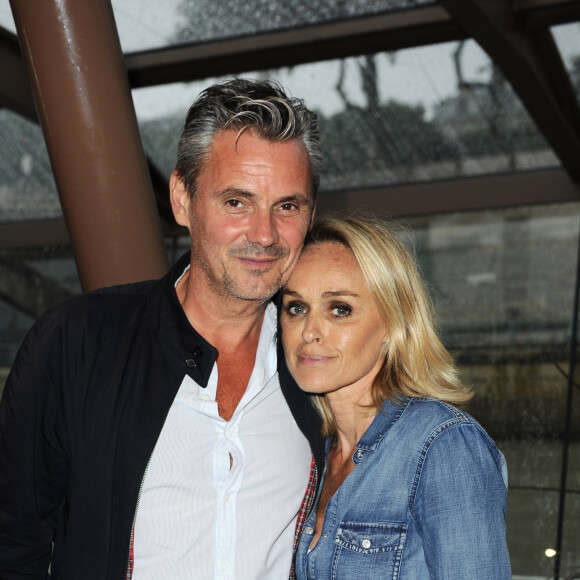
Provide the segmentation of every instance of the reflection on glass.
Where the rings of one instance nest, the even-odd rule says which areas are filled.
[[[426,0],[322,0],[315,2],[308,0],[298,0],[290,3],[285,0],[251,0],[244,2],[233,0],[223,0],[219,2],[212,0],[182,0],[177,9],[183,18],[177,34],[178,40],[184,42],[196,42],[213,39],[256,34],[261,32],[279,29],[284,29],[365,15],[411,8],[430,3]]]
[[[283,0],[247,0],[243,2],[236,0],[165,0],[161,2],[154,0],[113,0],[112,2],[122,47],[124,52],[132,52],[186,43],[194,43],[249,35],[362,16],[407,9],[434,3],[433,0],[317,0],[297,0],[290,2]]]
[[[42,133],[39,126],[5,109],[0,109],[0,223],[20,220],[53,218],[61,215],[61,209]]]
[[[264,32],[291,28],[413,8],[434,3],[434,0],[317,0],[298,0],[290,3],[285,0],[248,0],[244,2],[231,0],[112,0],[113,11],[123,52],[127,53],[166,47],[179,44],[200,42],[256,34]],[[14,33],[16,29],[8,0],[0,0],[0,25]]]
[[[504,77],[474,41],[464,41],[297,66],[292,68],[250,73],[244,76],[275,79],[319,113],[321,124],[321,137],[325,158],[320,189],[326,191],[416,182],[553,167],[559,163]],[[168,176],[173,165],[168,160],[168,150],[174,155],[180,125],[190,104],[201,90],[218,79],[201,82],[135,90],[133,94],[148,152]]]
[[[566,512],[566,517],[564,525],[562,552],[562,563],[561,570],[563,578],[575,579],[580,578],[580,494],[577,490],[576,493],[568,493],[565,498]]]
[[[570,342],[580,217],[580,203],[522,208],[497,211],[444,215],[408,220],[414,230],[419,261],[432,292],[446,344],[459,364],[463,381],[473,386],[476,394],[468,409],[490,433],[506,456],[509,472],[508,538],[514,577],[551,577],[555,562],[546,551],[556,545],[563,451]],[[577,395],[572,410],[572,438],[569,445],[568,475],[561,568],[562,576],[571,579],[578,569],[577,539],[580,535],[580,399]]]
[[[561,55],[567,71],[570,76],[571,83],[575,91],[580,105],[580,22],[577,22],[553,27],[551,31]]]
[[[10,5],[9,0],[0,0],[0,26],[8,30],[14,34],[16,33],[16,30],[11,8]]]

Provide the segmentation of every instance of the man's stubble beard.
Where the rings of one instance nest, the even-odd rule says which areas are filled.
[[[220,297],[227,298],[233,297],[241,301],[266,302],[272,298],[289,276],[289,267],[280,272],[276,278],[264,287],[258,289],[262,284],[258,281],[262,276],[267,276],[269,272],[259,271],[251,271],[247,274],[257,280],[256,288],[252,291],[252,284],[249,288],[241,289],[239,279],[227,272],[225,265],[222,272],[217,275],[208,260],[205,259],[206,254],[201,253],[202,256],[198,257],[199,263],[209,285]],[[276,246],[272,246],[264,248],[255,244],[249,244],[245,247],[230,248],[227,253],[228,257],[277,257],[282,260],[288,256],[289,250]]]

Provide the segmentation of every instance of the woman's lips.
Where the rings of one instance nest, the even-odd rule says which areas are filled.
[[[332,359],[334,357],[324,355],[310,354],[298,354],[297,357],[299,363],[304,365],[313,367],[322,365]]]

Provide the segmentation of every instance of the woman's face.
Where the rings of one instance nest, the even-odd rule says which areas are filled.
[[[362,271],[351,251],[341,244],[334,242],[325,242],[306,247],[283,292],[282,335],[287,364],[298,385],[307,392],[325,394],[332,398],[349,397],[364,403],[370,403],[370,387],[383,362],[387,330],[363,277]]]

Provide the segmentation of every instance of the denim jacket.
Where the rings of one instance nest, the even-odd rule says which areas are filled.
[[[298,580],[358,579],[407,580],[507,580],[512,578],[506,541],[505,518],[507,510],[507,471],[504,457],[480,425],[469,415],[448,404],[428,399],[404,398],[396,403],[387,400],[357,445],[353,457],[356,466],[328,503],[321,536],[313,550],[308,552],[314,533],[316,508],[308,517],[297,551],[296,574]]]

